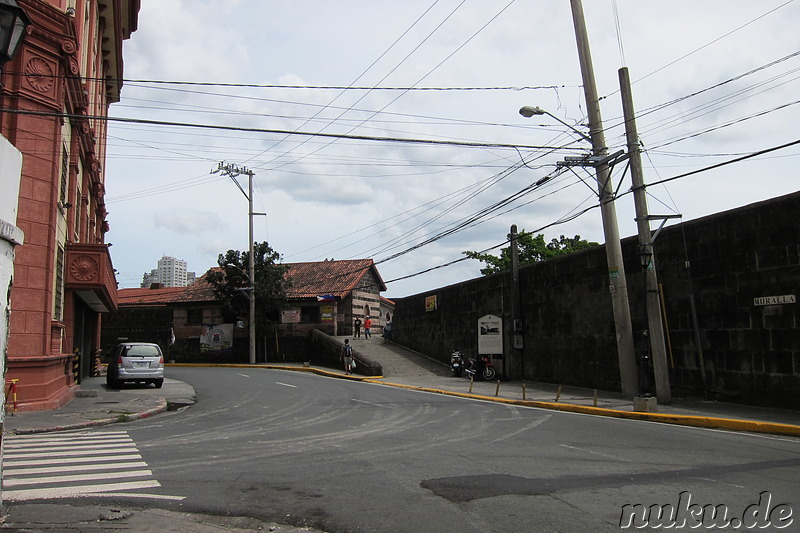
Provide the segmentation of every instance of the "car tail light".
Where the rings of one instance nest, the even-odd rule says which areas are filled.
[[[119,366],[123,366],[123,360],[122,356],[119,356],[117,362],[117,363]]]
[[[159,366],[163,366],[164,364],[164,359],[163,354],[160,358],[159,362]]]

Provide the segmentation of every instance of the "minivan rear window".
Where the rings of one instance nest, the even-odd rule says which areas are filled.
[[[153,346],[128,346],[122,355],[131,356],[158,356],[160,355],[158,347]]]

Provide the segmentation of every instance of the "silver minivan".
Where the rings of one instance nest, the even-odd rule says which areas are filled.
[[[164,380],[164,357],[158,344],[130,342],[118,344],[112,353],[108,366],[106,380],[108,387],[119,388],[126,382],[153,383],[156,388],[161,388]]]

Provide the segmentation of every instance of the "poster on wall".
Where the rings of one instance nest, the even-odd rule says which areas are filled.
[[[200,336],[200,351],[202,352],[227,350],[232,348],[233,340],[233,324],[215,324],[213,325],[203,325]]]
[[[288,323],[300,323],[301,319],[301,310],[298,308],[291,309],[286,309],[281,311],[281,323],[287,324]]]
[[[320,308],[320,318],[322,322],[328,322],[333,321],[334,317],[334,305],[322,305]]]
[[[494,315],[486,315],[478,319],[478,355],[484,355],[503,354],[502,318]]]
[[[437,310],[438,306],[437,295],[433,295],[425,297],[425,312],[429,312]]]

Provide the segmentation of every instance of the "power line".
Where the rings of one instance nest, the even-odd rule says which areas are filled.
[[[541,150],[573,150],[568,147],[561,147],[515,144],[501,143],[488,143],[405,138],[355,135],[346,134],[321,133],[261,128],[249,128],[232,126],[165,121],[94,115],[79,115],[64,113],[41,112],[24,110],[4,109],[4,113],[69,119],[74,120],[93,120],[163,126],[171,126],[258,133],[286,134],[315,137],[336,138],[366,141],[448,146],[456,146],[480,148],[499,148]]]

